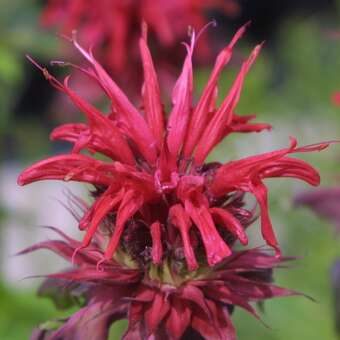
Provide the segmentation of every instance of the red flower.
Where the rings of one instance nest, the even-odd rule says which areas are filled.
[[[230,317],[234,307],[241,307],[259,319],[256,310],[252,307],[251,302],[259,302],[275,297],[295,295],[299,293],[276,286],[271,283],[273,269],[281,265],[286,259],[273,257],[258,249],[236,252],[212,270],[205,270],[186,276],[179,272],[177,262],[170,262],[161,269],[152,266],[146,271],[134,266],[123,264],[129,262],[123,257],[120,263],[112,258],[104,264],[99,272],[96,268],[96,263],[102,256],[101,243],[96,239],[88,248],[79,250],[76,258],[72,259],[72,254],[80,247],[80,243],[55,229],[58,234],[62,236],[63,240],[51,240],[40,243],[21,252],[23,254],[39,249],[51,250],[69,261],[74,261],[75,267],[67,271],[50,275],[38,294],[52,297],[56,301],[65,300],[66,293],[71,297],[84,297],[86,302],[82,308],[61,324],[59,329],[47,329],[43,327],[34,332],[34,339],[103,339],[107,339],[110,325],[119,319],[128,318],[129,327],[122,339],[148,339],[153,336],[157,339],[192,339],[196,332],[206,339],[232,340],[237,338]]]
[[[334,92],[331,97],[331,99],[334,105],[339,106],[340,106],[340,93],[338,92]]]
[[[205,26],[209,20],[204,13],[209,10],[219,10],[228,15],[235,16],[241,11],[236,0],[174,0],[170,1],[162,0],[155,1],[151,0],[103,0],[99,1],[91,0],[49,0],[41,18],[43,26],[56,26],[62,34],[70,36],[73,30],[77,30],[81,42],[85,42],[91,46],[98,48],[100,62],[106,66],[115,76],[122,83],[129,87],[140,86],[139,72],[130,69],[130,65],[139,64],[139,58],[137,44],[140,34],[140,23],[144,20],[148,22],[152,35],[152,44],[158,52],[157,59],[164,83],[172,81],[173,69],[177,70],[182,57],[182,49],[179,49],[181,42],[186,40],[189,25],[196,29]],[[202,35],[197,57],[199,61],[206,64],[210,60],[212,47],[207,36]]]
[[[192,104],[193,81],[192,60],[195,38],[193,33],[181,73],[173,91],[171,111],[167,115],[161,101],[158,81],[146,40],[146,29],[139,43],[144,70],[143,107],[138,111],[96,60],[91,52],[87,52],[74,40],[74,45],[88,61],[90,68],[82,71],[101,86],[111,102],[111,111],[107,116],[78,96],[69,86],[69,77],[62,83],[41,68],[45,76],[56,88],[65,93],[86,116],[87,123],[66,124],[55,129],[50,136],[52,140],[66,140],[74,144],[72,153],[52,157],[37,163],[25,170],[18,179],[20,186],[39,180],[52,179],[85,182],[95,186],[94,203],[84,214],[79,224],[80,229],[87,231],[79,249],[89,246],[100,225],[106,222],[111,238],[107,245],[102,261],[110,261],[120,246],[125,250],[133,247],[131,240],[136,229],[143,228],[152,243],[152,262],[158,265],[182,249],[189,270],[194,270],[206,261],[211,267],[232,254],[227,239],[239,239],[242,244],[248,244],[245,228],[253,220],[253,213],[243,207],[242,196],[245,192],[253,193],[261,209],[261,224],[263,239],[279,253],[279,249],[269,216],[267,202],[267,190],[263,180],[275,177],[293,177],[314,185],[319,185],[319,176],[316,170],[303,161],[288,156],[293,153],[317,151],[328,147],[328,142],[299,148],[292,137],[290,147],[226,163],[203,163],[210,152],[225,137],[234,132],[257,132],[270,127],[266,124],[250,123],[254,116],[239,116],[235,114],[244,79],[260,50],[261,46],[257,46],[243,65],[229,92],[220,106],[216,106],[217,81],[221,72],[230,59],[234,45],[244,32],[244,26],[236,34],[229,45],[220,52],[210,77],[196,105]],[[98,160],[91,157],[94,152],[105,155],[109,160]],[[204,246],[205,256],[201,253]]]
[[[151,0],[131,0],[127,1],[105,0],[98,2],[91,0],[49,0],[41,18],[43,26],[58,26],[64,34],[69,35],[75,29],[79,31],[80,36],[85,38],[88,43],[95,46],[106,46],[106,52],[107,60],[114,70],[121,71],[126,64],[126,55],[132,44],[139,40],[139,23],[143,20],[148,22],[153,33],[163,48],[173,47],[185,38],[189,24],[196,28],[203,27],[207,22],[204,11],[214,9],[218,9],[229,15],[237,15],[240,9],[236,0],[209,0],[204,2],[196,0],[174,0],[170,2],[162,0],[156,2]]]

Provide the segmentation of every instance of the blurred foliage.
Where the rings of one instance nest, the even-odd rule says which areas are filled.
[[[38,138],[43,132],[43,126],[37,120],[34,124],[34,132],[25,129],[27,125],[19,124],[15,117],[14,112],[29,81],[30,73],[26,71],[29,64],[24,55],[28,53],[40,58],[48,59],[56,55],[56,40],[51,32],[45,32],[41,30],[37,24],[40,11],[40,7],[38,2],[33,0],[1,0],[0,23],[0,132],[0,160],[8,153],[9,144],[14,139],[19,139],[17,146],[21,149],[24,156],[32,154],[32,150],[37,150],[37,145],[32,145],[31,141],[35,139],[40,145],[44,145],[43,140]],[[29,112],[22,112],[20,116],[24,116]],[[43,137],[46,138],[46,131]],[[20,138],[25,140],[23,143]]]
[[[50,301],[42,299],[37,299],[36,294],[31,291],[16,289],[11,288],[0,283],[0,295],[1,299],[0,318],[0,338],[8,340],[17,340],[28,339],[30,333],[32,332],[33,328],[49,319],[55,318],[57,313],[61,316],[59,312],[56,312],[53,305]]]
[[[287,145],[289,135],[301,136],[300,140],[302,144],[335,138],[340,135],[340,110],[331,103],[330,97],[333,92],[340,89],[340,39],[330,38],[329,31],[340,29],[336,20],[325,17],[290,19],[282,28],[275,44],[266,50],[266,45],[255,66],[248,76],[238,110],[239,114],[259,113],[258,120],[274,124],[274,133],[256,136],[232,135],[211,157],[223,161],[248,154],[271,150],[276,147]],[[339,240],[335,238],[331,227],[306,210],[292,211],[290,200],[292,192],[304,187],[287,184],[288,180],[280,180],[272,185],[271,204],[271,215],[286,254],[302,257],[288,269],[280,269],[276,275],[278,284],[300,291],[314,298],[318,302],[313,302],[302,296],[275,300],[265,304],[264,322],[272,328],[266,327],[242,311],[237,310],[234,317],[240,340],[252,339],[271,340],[301,339],[318,340],[331,340],[335,338],[333,322],[333,310],[329,276],[329,270],[334,258],[340,255]],[[27,62],[22,55],[28,53],[46,59],[56,55],[55,39],[52,34],[41,31],[38,27],[39,4],[32,0],[2,0],[0,15],[0,110],[0,138],[9,136],[15,138],[16,156],[23,158],[36,158],[48,153],[46,126],[42,126],[40,118],[25,118],[25,111],[19,120],[12,115],[28,79]],[[31,291],[19,290],[0,283],[0,339],[17,340],[26,339],[34,327],[48,320],[64,316],[47,299],[39,298]],[[320,168],[327,185],[336,183],[339,172],[340,149],[336,145],[331,151],[304,157]],[[228,68],[221,81],[220,98],[225,94],[238,69],[236,59],[234,68]],[[116,340],[126,326],[126,322],[119,322],[111,331],[111,338]],[[198,89],[202,89],[209,72],[204,70],[197,74]],[[241,41],[243,56],[251,49],[246,41]]]

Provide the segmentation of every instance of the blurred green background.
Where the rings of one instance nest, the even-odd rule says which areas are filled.
[[[43,63],[58,56],[58,41],[55,35],[39,28],[38,18],[44,1],[2,0],[0,14],[0,246],[0,339],[17,340],[27,339],[32,329],[43,322],[70,313],[57,311],[50,301],[36,297],[35,291],[40,279],[21,280],[26,276],[56,271],[52,264],[44,265],[45,253],[27,257],[26,262],[18,262],[12,255],[23,247],[36,242],[34,225],[44,224],[45,218],[53,215],[52,209],[41,219],[39,214],[31,216],[32,211],[42,209],[38,202],[46,199],[48,194],[33,187],[34,195],[16,187],[15,176],[28,163],[60,150],[64,145],[54,146],[47,142],[50,129],[58,123],[58,107],[54,106],[54,92],[40,74],[24,57],[25,53],[33,55]],[[248,10],[248,2],[244,1],[244,16],[233,22],[221,20],[221,32],[230,27],[229,32],[220,39],[227,42],[232,31],[244,19],[253,19],[253,26],[250,30],[248,39],[242,40],[237,53],[245,56],[256,42],[266,38],[266,45],[255,66],[248,76],[237,113],[242,114],[258,113],[258,121],[272,123],[273,131],[252,135],[233,135],[214,152],[211,158],[224,161],[288,145],[290,136],[296,136],[301,145],[324,140],[337,139],[340,135],[340,109],[331,102],[332,93],[340,89],[340,5],[335,2],[320,9],[316,6],[311,12],[308,4],[298,10],[292,9],[279,17],[272,16],[272,26],[261,21],[264,14]],[[331,265],[340,253],[340,241],[335,235],[333,226],[315,216],[306,209],[292,209],[292,198],[294,194],[308,187],[304,184],[284,179],[267,182],[270,187],[271,216],[285,254],[301,257],[291,268],[279,270],[275,276],[278,284],[300,291],[314,298],[316,303],[300,296],[266,302],[263,319],[268,328],[242,311],[236,310],[234,317],[240,340],[257,339],[265,340],[336,339],[330,275]],[[320,169],[323,178],[322,185],[339,185],[340,148],[336,145],[321,153],[302,156]],[[221,83],[220,96],[227,92],[230,83],[237,71],[238,61],[223,74]],[[196,85],[198,94],[208,76],[208,69],[196,70]],[[259,2],[268,15],[280,10],[279,3],[263,5],[262,0],[253,0],[253,4]],[[116,326],[112,331],[112,339],[117,339],[124,323]],[[30,200],[31,206],[25,207],[24,199]],[[261,244],[260,240],[254,239],[254,244]],[[220,34],[217,26],[215,35]],[[54,219],[48,223],[54,225]]]

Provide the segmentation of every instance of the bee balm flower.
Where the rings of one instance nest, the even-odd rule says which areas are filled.
[[[192,104],[193,82],[192,58],[196,38],[193,34],[181,72],[172,94],[172,107],[167,114],[161,100],[157,76],[147,44],[145,29],[139,43],[144,72],[144,82],[142,94],[143,106],[140,110],[134,106],[96,60],[91,52],[85,50],[74,40],[74,45],[89,63],[89,68],[82,71],[99,84],[111,102],[111,113],[105,114],[78,96],[69,86],[69,76],[62,83],[38,65],[52,85],[66,94],[85,115],[87,122],[66,124],[56,128],[51,135],[51,140],[66,140],[73,144],[72,152],[56,156],[40,161],[23,171],[18,180],[20,185],[48,179],[91,183],[95,188],[93,205],[87,209],[79,223],[80,229],[85,231],[84,239],[78,250],[88,247],[93,237],[104,223],[108,221],[110,238],[101,261],[110,261],[120,247],[124,250],[133,249],[134,236],[142,227],[151,241],[151,256],[154,264],[160,264],[173,254],[182,253],[189,270],[195,270],[202,264],[213,266],[230,256],[232,252],[227,240],[238,239],[244,246],[249,242],[245,229],[253,218],[252,213],[243,207],[242,194],[249,193],[254,195],[260,208],[262,234],[265,241],[279,253],[279,248],[268,213],[267,192],[264,179],[276,177],[291,177],[303,180],[312,185],[319,185],[319,176],[316,170],[303,161],[288,156],[293,153],[317,151],[327,147],[327,143],[298,147],[294,138],[289,147],[278,150],[225,163],[204,163],[210,151],[228,135],[235,132],[258,132],[271,126],[260,123],[250,123],[254,116],[238,116],[235,112],[245,77],[259,53],[261,45],[256,46],[241,68],[229,92],[220,106],[216,106],[216,98],[218,77],[230,59],[235,44],[245,31],[243,26],[226,47],[219,54],[209,79],[196,105]],[[93,157],[95,153],[103,154],[108,160],[99,160]]]
[[[73,30],[77,30],[80,40],[99,49],[99,61],[108,68],[123,85],[133,89],[140,80],[139,73],[135,70],[131,70],[130,65],[139,63],[138,49],[136,48],[140,33],[139,28],[141,20],[148,22],[152,35],[152,44],[159,47],[154,49],[161,52],[157,55],[158,65],[165,83],[172,79],[173,69],[177,70],[182,58],[182,50],[178,49],[180,42],[187,38],[188,23],[196,29],[205,26],[209,20],[205,12],[213,10],[218,10],[227,15],[235,16],[241,11],[236,0],[174,0],[170,1],[162,0],[130,0],[126,1],[114,0],[104,0],[100,1],[90,0],[49,0],[41,18],[43,26],[56,27],[61,33],[69,36]],[[197,59],[203,64],[210,59],[212,47],[207,37],[203,36],[197,52]]]
[[[279,296],[288,296],[296,293],[271,284],[273,270],[288,259],[271,255],[259,249],[235,251],[234,246],[237,240],[243,245],[248,244],[247,229],[255,219],[253,211],[246,208],[244,198],[245,193],[253,194],[259,204],[262,235],[266,242],[280,254],[280,249],[273,230],[268,210],[266,178],[292,177],[316,186],[319,182],[318,172],[305,162],[289,156],[294,153],[318,151],[327,147],[328,143],[299,147],[293,137],[289,147],[221,164],[204,162],[210,151],[232,132],[258,132],[271,127],[266,124],[252,122],[254,115],[240,116],[235,113],[245,78],[261,49],[261,45],[256,47],[242,65],[240,71],[221,104],[216,104],[219,76],[231,57],[234,46],[245,30],[245,25],[235,35],[230,43],[218,55],[214,67],[197,103],[193,104],[193,75],[192,60],[195,44],[195,34],[186,46],[187,53],[181,73],[172,92],[172,104],[167,113],[161,100],[158,79],[147,43],[146,26],[139,41],[139,45],[144,72],[141,108],[137,109],[96,60],[91,51],[86,51],[73,38],[73,44],[88,62],[89,68],[78,68],[93,81],[97,82],[110,101],[110,112],[106,114],[81,98],[69,85],[69,75],[62,83],[32,60],[54,87],[67,95],[86,117],[86,123],[70,123],[57,127],[51,134],[51,140],[64,140],[74,144],[71,152],[40,161],[23,171],[18,180],[20,186],[40,180],[78,181],[93,185],[91,205],[69,194],[70,209],[84,232],[83,240],[79,242],[56,230],[63,239],[43,242],[20,253],[26,253],[39,249],[50,249],[72,263],[73,267],[67,271],[50,275],[43,287],[56,284],[55,292],[66,281],[71,295],[82,293],[85,305],[56,329],[39,328],[33,335],[39,339],[107,339],[110,324],[125,317],[130,322],[123,339],[191,339],[197,335],[209,339],[232,340],[237,338],[230,317],[235,305],[258,317],[251,303]],[[106,156],[98,159],[95,154]]]
[[[187,23],[191,23],[195,27],[202,27],[208,22],[203,11],[217,9],[228,15],[233,16],[239,14],[239,6],[235,0],[211,0],[203,2],[195,0],[155,1],[145,0],[121,1],[115,0],[96,2],[92,0],[50,0],[42,15],[42,25],[47,26],[58,26],[63,34],[69,35],[73,30],[78,30],[81,37],[93,46],[101,46],[105,61],[114,71],[121,72],[126,65],[126,57],[130,44],[139,40],[139,22],[144,19],[148,22],[153,33],[157,36],[157,40],[163,48],[170,48],[174,46],[185,37],[187,30]],[[208,42],[206,39],[202,45],[206,54],[208,50]]]

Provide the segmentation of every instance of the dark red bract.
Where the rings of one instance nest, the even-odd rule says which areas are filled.
[[[122,339],[126,340],[147,339],[152,335],[156,339],[191,339],[195,331],[205,339],[232,340],[236,339],[236,333],[230,318],[234,307],[241,307],[259,319],[257,313],[250,303],[263,301],[272,298],[299,294],[272,284],[272,270],[279,266],[288,259],[274,257],[259,249],[234,252],[232,256],[222,262],[212,271],[208,268],[194,274],[179,273],[175,261],[160,268],[152,266],[146,272],[137,267],[127,265],[123,256],[119,262],[113,259],[102,265],[101,270],[97,271],[96,264],[101,257],[101,245],[99,240],[95,239],[88,248],[79,250],[72,269],[61,273],[51,274],[40,290],[40,295],[44,295],[44,291],[55,291],[54,299],[58,300],[57,292],[77,295],[81,292],[86,301],[85,306],[63,322],[59,329],[53,330],[42,327],[34,332],[35,339],[44,340],[61,339],[65,340],[78,339],[107,339],[110,325],[120,319],[129,318],[129,327]],[[20,252],[24,254],[40,249],[51,250],[71,262],[73,253],[82,244],[54,229],[63,239],[46,241]],[[64,292],[60,289],[64,284]]]

